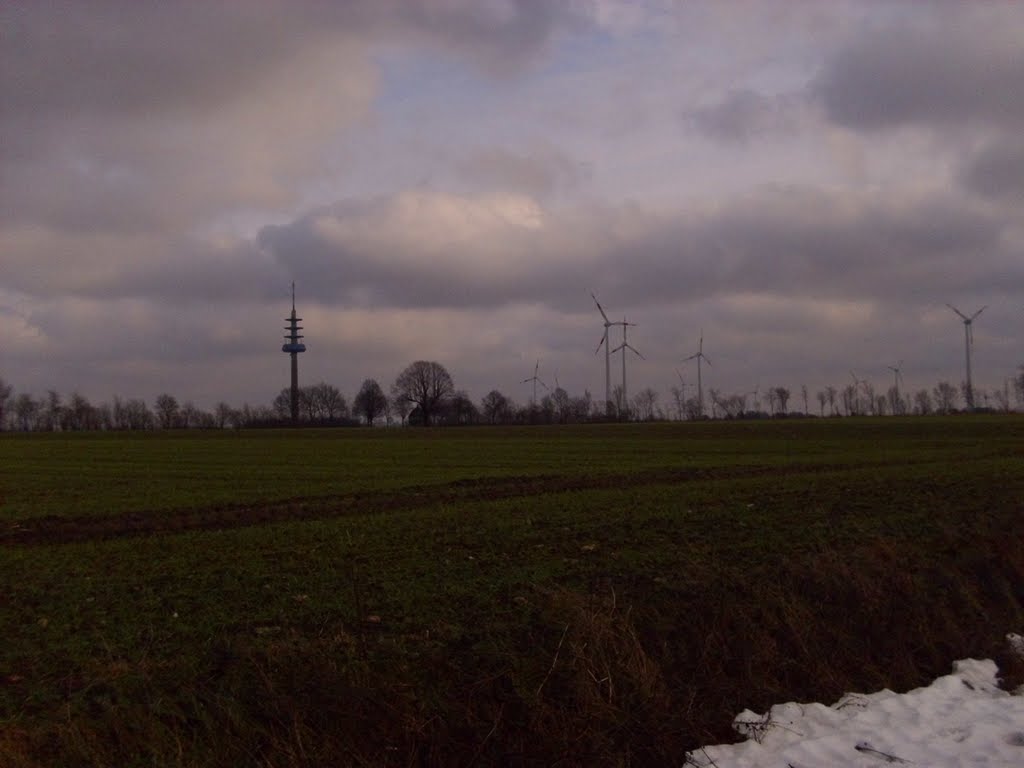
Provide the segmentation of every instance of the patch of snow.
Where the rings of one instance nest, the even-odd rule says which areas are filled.
[[[1002,691],[996,683],[997,667],[993,661],[968,659],[954,662],[952,674],[936,679],[931,685],[899,695],[887,689],[873,694],[848,694],[833,705],[788,703],[773,706],[767,713],[759,714],[746,710],[736,717],[732,726],[748,740],[740,744],[709,746],[687,753],[684,765],[712,768],[819,768],[826,765],[841,768],[879,768],[883,766],[928,766],[932,768],[988,767],[1013,768],[1024,766],[1024,695]],[[1016,637],[1024,652],[1024,638],[1010,636],[1011,647]]]

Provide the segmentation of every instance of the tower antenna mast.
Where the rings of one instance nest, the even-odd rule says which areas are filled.
[[[292,285],[292,307],[290,317],[286,318],[287,324],[284,329],[289,332],[284,337],[287,341],[282,346],[282,351],[291,355],[290,413],[292,424],[298,423],[299,418],[299,399],[297,355],[306,351],[306,346],[298,340],[305,337],[298,333],[304,328],[298,324],[303,319],[296,316],[295,297],[295,284],[293,280]]]

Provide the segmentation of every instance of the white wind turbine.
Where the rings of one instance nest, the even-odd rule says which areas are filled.
[[[973,344],[973,330],[972,323],[987,307],[987,305],[978,310],[969,317],[949,303],[945,304],[963,319],[965,330],[966,383],[966,394],[967,406],[969,410],[974,410],[971,364],[971,348]]]
[[[753,391],[746,393],[748,395],[752,395],[754,399],[753,402],[755,414],[760,412],[759,387],[759,381],[755,387]]]
[[[901,366],[903,361],[901,359],[896,366],[887,366],[894,374],[894,379],[895,401],[893,404],[894,407],[894,415],[899,415],[896,411],[902,409],[902,401],[900,395],[899,385],[902,380]]]
[[[685,404],[686,400],[685,396],[686,384],[682,375],[678,368],[674,368],[680,383],[679,392],[677,403],[679,421],[685,419]],[[675,389],[673,386],[673,394],[675,397]]]
[[[606,414],[610,413],[611,407],[610,361],[611,354],[609,332],[610,327],[621,323],[610,321],[608,317],[593,293],[591,293],[593,299],[604,320],[604,332],[600,341],[595,350],[595,355],[599,352],[602,345],[604,345],[606,352],[606,395],[605,400]]]
[[[546,389],[549,387],[538,377],[539,365],[539,360],[536,361],[534,376],[530,378],[525,379],[520,383],[526,383],[533,382],[533,394],[532,402],[535,407],[537,401],[537,386],[538,382]]]
[[[629,326],[635,326],[635,323],[628,323],[625,318],[621,323],[623,330],[623,343],[611,351],[613,353],[621,350],[622,354],[622,409],[628,411],[627,381],[626,372],[626,349],[630,350],[642,359],[645,359],[641,353],[628,343],[627,330]]]
[[[702,361],[706,361],[709,366],[711,365],[710,361],[702,351],[703,343],[703,334],[701,330],[698,352],[686,357],[682,362],[686,362],[693,359],[697,359],[698,371],[698,410],[699,418],[703,418],[704,412],[703,403],[702,380],[701,365]]]
[[[685,403],[685,394],[686,384],[682,375],[678,368],[674,368],[680,383],[680,390],[681,396]]]

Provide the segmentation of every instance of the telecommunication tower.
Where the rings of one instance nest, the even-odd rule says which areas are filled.
[[[291,378],[290,401],[291,419],[293,423],[297,423],[299,416],[299,399],[297,354],[306,351],[306,346],[298,340],[304,337],[298,332],[304,328],[297,324],[303,319],[296,316],[295,301],[295,285],[292,281],[292,308],[290,317],[285,319],[289,323],[284,327],[289,333],[283,337],[288,341],[282,345],[282,352],[290,354],[291,358]]]

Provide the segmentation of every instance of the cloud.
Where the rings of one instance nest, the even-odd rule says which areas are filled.
[[[988,143],[970,155],[960,169],[960,181],[967,189],[988,198],[1020,201],[1024,199],[1024,141],[1017,137],[1005,137]]]
[[[997,291],[1008,274],[985,275],[965,261],[973,253],[1000,254],[1004,227],[1001,220],[952,198],[885,202],[838,195],[814,188],[767,188],[706,214],[646,209],[636,205],[580,208],[552,213],[530,198],[515,196],[471,196],[413,191],[390,198],[340,204],[261,232],[260,243],[291,272],[311,284],[320,301],[387,307],[497,306],[534,300],[558,308],[568,296],[589,288],[611,291],[627,303],[669,302],[736,292],[797,290],[807,296],[844,299],[948,292],[968,284]]]
[[[718,378],[741,380],[847,368],[888,350],[926,350],[915,363],[940,371],[946,337],[959,362],[958,327],[942,303],[993,305],[977,329],[979,367],[998,348],[1003,365],[1015,355],[1009,306],[1024,287],[1024,218],[1020,213],[1023,17],[1016,5],[946,3],[919,14],[914,4],[735,5],[716,3],[536,3],[529,0],[380,0],[167,4],[126,2],[8,3],[0,6],[6,44],[0,48],[0,139],[5,159],[0,181],[0,327],[3,374],[21,388],[90,388],[90,396],[148,396],[163,390],[201,401],[266,401],[288,378],[280,343],[290,280],[296,280],[311,352],[302,359],[303,381],[325,379],[350,390],[369,374],[386,381],[413,358],[441,359],[474,395],[525,379],[539,357],[574,391],[604,383],[592,289],[611,313],[640,323],[631,340],[649,359],[632,363],[630,379],[664,388],[703,326]],[[679,131],[681,113],[695,132]]]
[[[879,29],[862,29],[856,37],[827,62],[810,86],[810,95],[822,105],[829,120],[859,131],[874,131],[906,125],[939,126],[971,124],[1024,125],[1024,46],[1020,45],[1024,29],[1019,15],[1005,20],[1003,14],[975,16],[972,12],[947,7],[944,14],[933,23],[923,22]]]
[[[406,45],[468,59],[489,72],[509,74],[539,55],[558,24],[570,24],[570,14],[547,5],[514,0],[483,3],[455,0],[414,3],[363,0],[343,3],[287,3],[268,0],[242,4],[172,4],[127,2],[6,4],[2,12],[8,32],[0,56],[0,139],[5,151],[5,172],[0,194],[3,220],[78,231],[182,228],[213,219],[222,209],[293,205],[299,184],[320,172],[326,149],[339,135],[369,114],[380,83],[368,46]]]
[[[489,189],[496,189],[541,198],[572,191],[589,178],[589,166],[576,160],[554,147],[541,145],[531,149],[517,152],[503,147],[488,147],[469,152],[456,160],[457,171],[464,178]]]
[[[793,130],[796,124],[792,111],[798,104],[793,100],[781,97],[771,98],[748,89],[732,90],[721,102],[692,111],[686,117],[700,132],[713,139],[726,142],[745,142],[755,137],[776,134]]]

